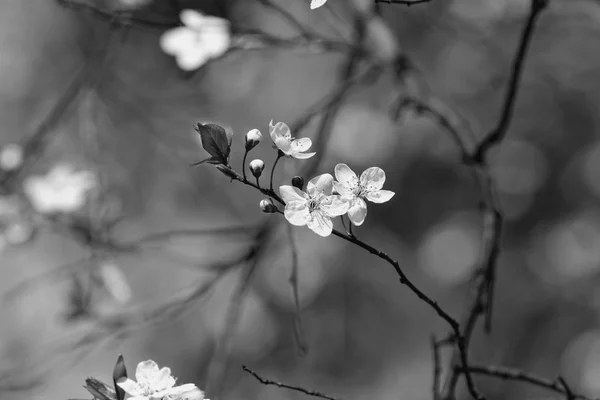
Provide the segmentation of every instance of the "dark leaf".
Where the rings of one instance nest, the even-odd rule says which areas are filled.
[[[215,164],[219,164],[228,165],[233,133],[230,129],[227,130],[220,126],[212,123],[204,124],[199,123],[195,126],[195,130],[200,134],[203,148],[212,156],[207,160],[205,160],[199,163],[208,162]]]
[[[117,400],[124,400],[126,392],[119,386],[117,384],[121,378],[127,378],[127,373],[123,357],[122,355],[119,355],[117,362],[113,370],[113,382],[117,397]]]
[[[117,396],[114,390],[108,385],[94,378],[87,378],[84,388],[93,395],[95,400],[117,400]]]

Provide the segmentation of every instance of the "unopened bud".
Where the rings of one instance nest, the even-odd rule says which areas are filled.
[[[260,207],[263,212],[268,213],[273,213],[277,212],[277,208],[273,202],[272,199],[268,198],[260,201]]]
[[[245,138],[246,142],[245,147],[246,147],[246,151],[248,151],[255,147],[255,146],[259,144],[262,139],[262,135],[260,131],[257,129],[252,129],[247,133]]]
[[[250,162],[249,166],[250,170],[255,177],[258,178],[261,176],[262,172],[264,169],[265,165],[263,161],[259,159],[255,159]]]
[[[292,180],[292,185],[297,188],[301,190],[303,190],[304,186],[304,182],[305,183],[303,178],[299,176],[295,176]]]

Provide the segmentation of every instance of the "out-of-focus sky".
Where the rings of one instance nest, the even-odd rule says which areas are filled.
[[[162,29],[132,28],[127,36],[112,35],[105,22],[46,0],[4,0],[0,5],[0,146],[22,140],[34,132],[80,69],[98,62],[97,52],[109,44],[112,57],[98,69],[97,85],[83,92],[52,131],[52,143],[30,173],[43,173],[60,159],[95,169],[116,210],[127,217],[113,233],[118,240],[132,240],[145,234],[170,229],[252,225],[273,217],[281,221],[242,303],[238,326],[229,347],[221,398],[297,398],[298,394],[261,385],[240,369],[243,363],[276,380],[297,384],[343,398],[430,398],[432,368],[428,337],[432,331],[442,336],[446,328],[434,314],[398,283],[388,265],[334,237],[320,238],[305,228],[294,228],[299,260],[299,291],[307,355],[299,356],[294,339],[294,302],[288,282],[291,260],[284,219],[259,212],[260,194],[231,182],[211,166],[188,167],[206,156],[191,125],[199,121],[214,121],[234,128],[232,164],[239,169],[243,154],[243,134],[256,127],[266,136],[250,158],[263,158],[269,168],[276,155],[268,142],[268,121],[292,121],[333,88],[343,58],[338,55],[285,49],[236,51],[205,66],[190,78],[157,45]],[[507,221],[498,270],[493,334],[476,336],[470,356],[479,363],[504,364],[550,376],[563,375],[580,393],[600,397],[600,291],[600,145],[597,128],[600,102],[600,3],[586,0],[554,0],[540,19],[529,53],[507,140],[490,154],[490,167]],[[389,108],[396,96],[389,76],[370,86],[354,89],[338,115],[319,173],[330,172],[342,161],[358,172],[375,165],[386,170],[386,189],[397,192],[391,202],[369,205],[368,219],[356,234],[392,255],[416,284],[459,316],[482,241],[477,190],[450,137],[430,119],[409,112],[396,121],[390,119]],[[73,274],[52,275],[0,304],[0,377],[28,390],[3,392],[2,399],[55,399],[87,397],[81,386],[88,375],[109,382],[116,356],[123,352],[130,372],[140,360],[151,359],[170,367],[179,380],[205,387],[215,369],[215,351],[222,337],[231,296],[243,274],[244,266],[229,271],[204,297],[191,304],[183,315],[165,315],[154,324],[140,325],[135,313],[102,330],[95,319],[65,320]],[[383,15],[401,46],[422,73],[418,80],[467,120],[471,131],[480,137],[496,123],[510,64],[529,2],[525,0],[436,0],[412,7],[382,5]],[[201,267],[234,258],[248,243],[248,237],[203,236],[172,240],[138,254],[107,254],[131,287],[131,299],[122,306],[105,291],[96,291],[93,300],[100,317],[121,316],[122,307],[136,309],[147,303],[158,305],[215,276]],[[40,231],[28,244],[3,247],[0,261],[0,292],[90,253],[61,232]],[[307,1],[288,0],[291,14],[331,38],[351,28],[343,0],[329,0],[325,9],[310,12]],[[288,37],[292,31],[283,20],[250,1],[236,1],[231,22]],[[491,400],[543,396],[537,389],[479,378],[478,384]],[[302,166],[300,160],[283,160],[275,184],[285,184]],[[186,5],[217,14],[215,4],[188,1]],[[303,135],[314,137],[318,124],[312,123]]]

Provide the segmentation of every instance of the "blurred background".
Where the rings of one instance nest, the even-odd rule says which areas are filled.
[[[189,167],[207,156],[192,125],[199,121],[220,123],[234,129],[231,165],[240,172],[246,131],[258,127],[266,137],[248,158],[262,158],[270,169],[276,154],[267,135],[269,120],[293,122],[336,87],[346,55],[284,46],[232,51],[191,73],[185,73],[159,48],[159,37],[179,14],[171,2],[144,4],[124,0],[80,1],[107,11],[140,5],[134,16],[158,23],[119,28],[95,14],[47,0],[3,0],[0,5],[0,146],[26,142],[42,129],[47,137],[18,179],[13,179],[1,203],[0,306],[0,398],[8,400],[90,398],[82,386],[88,375],[109,383],[118,354],[123,354],[131,375],[138,362],[149,359],[170,367],[180,383],[194,382],[213,399],[299,399],[305,395],[261,384],[240,368],[244,364],[268,378],[324,392],[337,398],[431,399],[432,362],[429,335],[445,336],[447,325],[401,284],[388,264],[335,237],[321,238],[304,227],[292,230],[297,249],[301,334],[289,278],[293,264],[287,224],[280,216],[261,213],[257,203],[264,197],[247,186],[233,183],[211,166]],[[470,355],[474,363],[512,366],[552,378],[560,374],[581,394],[600,397],[600,144],[597,127],[600,101],[600,4],[590,0],[554,0],[541,17],[529,53],[512,123],[506,140],[490,153],[489,162],[506,222],[498,268],[493,331],[488,337],[477,330]],[[358,172],[375,165],[387,171],[385,188],[397,193],[389,203],[369,206],[369,216],[355,234],[393,256],[416,284],[458,318],[463,313],[480,250],[482,225],[477,187],[450,136],[433,119],[409,111],[391,115],[399,88],[391,74],[384,73],[379,79],[351,88],[336,116],[316,173],[332,172],[336,163],[345,162]],[[511,61],[529,6],[529,0],[434,0],[417,6],[381,5],[381,15],[398,46],[419,70],[417,81],[467,120],[472,132],[484,134],[496,124]],[[14,211],[25,207],[20,182],[27,176],[44,174],[61,161],[95,172],[99,187],[75,219],[54,219],[41,225],[30,212]],[[230,19],[233,28],[257,29],[285,39],[295,36],[290,22],[258,1],[187,1],[177,5]],[[325,37],[347,42],[352,35],[354,2],[331,0],[320,10],[310,11],[307,0],[278,1],[303,25]],[[552,394],[531,386],[477,377],[477,384],[490,399],[540,398]],[[251,263],[237,262],[248,250],[255,227],[273,219],[269,238],[253,271]],[[274,184],[287,184],[307,161],[282,159]],[[56,107],[85,70],[87,82],[57,116]],[[178,232],[138,246],[126,246],[154,232]],[[315,138],[321,121],[316,117],[300,135]],[[442,353],[444,366],[451,354]]]

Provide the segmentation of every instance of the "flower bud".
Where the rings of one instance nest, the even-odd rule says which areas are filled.
[[[299,176],[295,176],[292,180],[292,185],[297,188],[301,190],[303,190],[304,184],[305,183],[303,178]]]
[[[263,212],[268,213],[273,213],[277,212],[277,208],[273,202],[271,198],[267,198],[260,201],[260,207]]]
[[[245,137],[246,142],[245,146],[247,152],[250,150],[260,143],[262,136],[261,132],[257,129],[252,129],[247,133]]]
[[[263,161],[259,159],[255,159],[250,162],[249,166],[250,170],[255,177],[258,178],[261,176],[262,172],[264,169],[265,165]]]

